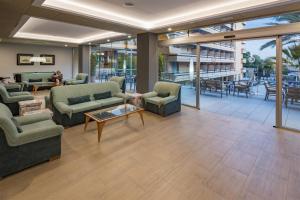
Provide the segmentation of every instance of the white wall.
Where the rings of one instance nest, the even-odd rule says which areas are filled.
[[[61,47],[47,46],[34,45],[16,44],[0,44],[0,76],[8,76],[13,77],[13,73],[24,72],[42,72],[55,71],[60,70],[63,74],[65,79],[72,78],[73,72],[76,64],[73,63],[72,48]],[[23,53],[34,54],[34,56],[38,56],[41,54],[50,54],[55,55],[55,65],[40,65],[38,62],[33,65],[27,65],[17,66],[17,53]]]

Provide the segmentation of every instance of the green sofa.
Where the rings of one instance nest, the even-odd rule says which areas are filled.
[[[71,85],[84,84],[88,83],[88,74],[82,73],[78,73],[75,78],[76,79],[72,79],[64,81],[64,84],[67,85]]]
[[[117,105],[123,104],[128,98],[128,96],[122,93],[117,83],[110,81],[103,83],[95,83],[75,85],[61,86],[52,88],[50,93],[50,97],[48,100],[48,105],[51,104],[50,108],[51,107],[54,114],[53,118],[55,122],[64,126],[72,126],[78,124],[83,123],[85,119],[84,117],[84,113],[87,112]],[[70,105],[69,100],[71,98],[81,97],[83,96],[89,96],[90,101],[73,105]],[[95,100],[94,94],[104,93],[107,92],[111,92],[111,97],[106,98],[99,100]]]
[[[181,110],[181,87],[179,84],[168,82],[157,82],[154,87],[154,89],[152,92],[146,93],[142,95],[142,100],[145,110],[147,110],[160,115],[163,116],[167,116],[176,112],[180,112]]]
[[[34,99],[33,95],[32,95],[28,92],[7,92],[7,89],[2,85],[0,85],[0,103],[2,103],[6,105],[11,111],[14,116],[17,115],[19,115],[19,105],[18,103],[19,101],[32,100]]]
[[[33,90],[33,86],[34,84],[39,85],[39,88],[51,88],[54,84],[53,80],[52,82],[52,77],[54,73],[55,72],[23,72],[25,73],[21,73],[21,80],[24,85],[24,90],[31,91]],[[36,82],[31,82],[35,80],[41,80]]]
[[[53,122],[49,113],[43,113],[32,115],[17,117],[14,118],[8,107],[0,103],[0,178],[22,170],[29,167],[48,160],[54,157],[60,156],[61,152],[61,135],[63,132],[63,127],[57,125]]]
[[[114,76],[110,78],[110,81],[114,81],[114,82],[118,83],[119,86],[123,93],[125,93],[126,89],[126,84],[125,77],[123,76]]]

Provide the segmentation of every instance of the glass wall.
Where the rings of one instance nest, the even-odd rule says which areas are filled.
[[[91,73],[91,82],[103,82],[108,81],[111,77],[116,76],[124,76],[126,83],[126,91],[135,91],[136,85],[136,73],[137,65],[136,38],[121,41],[117,41],[101,44],[91,46],[91,63],[90,67]]]
[[[283,126],[288,128],[300,130],[300,123],[299,125],[300,119],[300,48],[299,35],[286,35],[281,37],[283,42],[282,51],[283,62],[282,71],[282,89],[283,95],[282,120]]]

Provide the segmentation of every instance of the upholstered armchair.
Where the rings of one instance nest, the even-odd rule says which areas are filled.
[[[181,87],[179,84],[167,82],[157,82],[154,87],[154,89],[152,92],[146,93],[142,95],[144,109],[160,115],[163,116],[167,116],[176,112],[180,112],[181,110]]]
[[[22,85],[17,83],[11,83],[3,84],[5,83],[0,83],[0,85],[3,85],[6,89],[8,92],[18,92],[22,91]]]
[[[110,82],[111,81],[118,83],[118,86],[119,84],[121,91],[122,89],[122,93],[125,93],[126,89],[125,77],[124,76],[118,77],[120,76],[114,76],[110,78]]]
[[[0,178],[6,176],[42,162],[59,157],[61,153],[61,135],[63,132],[63,127],[55,124],[52,120],[50,113],[42,113],[18,117],[14,117],[7,106],[0,103],[0,174]]]
[[[84,84],[88,83],[88,74],[82,73],[78,73],[75,78],[75,79],[66,80],[64,83],[66,85],[71,85]]]
[[[2,85],[0,85],[0,103],[2,103],[6,105],[11,111],[13,115],[19,115],[19,106],[18,102],[21,101],[29,100],[33,100],[35,98],[28,92],[7,92],[6,88]]]

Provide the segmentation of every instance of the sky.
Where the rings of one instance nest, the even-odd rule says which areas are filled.
[[[257,40],[248,40],[243,42],[245,42],[244,49],[247,51],[251,52],[251,55],[258,55],[262,58],[264,59],[270,57],[274,57],[276,52],[276,48],[267,48],[261,51],[260,48],[262,45],[271,40],[269,39],[263,39]],[[260,19],[249,21],[246,22],[246,24],[245,29],[262,27],[265,26],[270,26],[266,23],[275,22],[271,19],[273,18],[263,18],[265,19]]]

